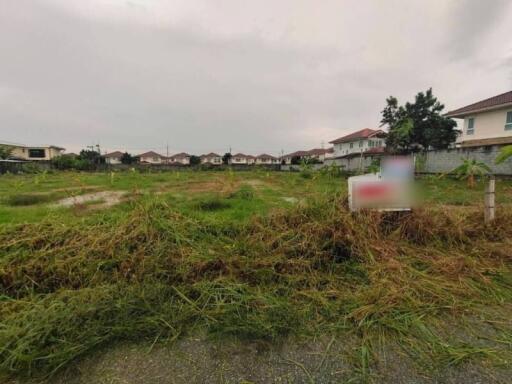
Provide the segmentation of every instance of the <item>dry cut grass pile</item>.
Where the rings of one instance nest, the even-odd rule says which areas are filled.
[[[0,371],[6,374],[46,375],[54,372],[72,360],[98,346],[114,340],[145,338],[164,340],[200,330],[213,335],[279,340],[288,335],[351,334],[361,341],[354,355],[354,366],[366,374],[371,369],[373,350],[386,340],[395,342],[425,369],[459,363],[476,357],[506,364],[512,343],[510,322],[512,291],[512,210],[501,211],[493,225],[483,224],[482,212],[427,209],[406,213],[350,213],[338,198],[313,201],[264,217],[258,217],[246,224],[194,220],[177,212],[163,200],[132,202],[131,210],[124,215],[106,215],[64,225],[54,222],[10,226],[0,230]],[[470,329],[480,332],[485,327],[492,327],[485,343],[480,337],[468,337]],[[229,204],[229,197],[223,202],[205,202],[196,209],[216,209],[218,204]],[[459,332],[442,331],[454,321]]]

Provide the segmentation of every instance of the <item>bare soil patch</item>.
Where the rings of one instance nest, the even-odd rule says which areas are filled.
[[[54,206],[59,207],[72,207],[77,205],[81,205],[97,201],[101,201],[100,203],[93,206],[96,208],[106,208],[120,203],[122,199],[127,193],[126,191],[101,191],[92,193],[65,198],[55,203]]]

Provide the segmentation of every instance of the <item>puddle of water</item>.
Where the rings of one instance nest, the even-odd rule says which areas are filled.
[[[62,199],[55,203],[54,206],[61,207],[70,207],[79,204],[87,204],[85,203],[101,200],[101,203],[97,206],[105,207],[109,207],[120,203],[121,199],[128,192],[124,191],[100,191],[102,192],[88,193],[90,194],[79,195],[67,198]]]

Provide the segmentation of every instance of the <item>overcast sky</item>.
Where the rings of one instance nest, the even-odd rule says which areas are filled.
[[[417,92],[432,87],[436,95],[450,110],[512,89],[512,0],[429,1],[261,0],[0,0],[0,140],[20,143],[62,145],[72,152],[98,141],[103,150],[126,150],[135,153],[151,149],[165,154],[167,142],[170,152],[185,151],[196,154],[212,151],[223,153],[230,149],[257,154],[263,152],[274,154],[315,147],[355,130],[378,127],[386,96],[395,95],[401,103],[412,99]]]

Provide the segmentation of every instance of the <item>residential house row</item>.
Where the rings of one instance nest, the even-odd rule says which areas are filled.
[[[454,146],[461,148],[485,148],[512,144],[512,90],[465,106],[448,112],[445,116],[463,120],[460,125],[461,133]],[[330,164],[344,164],[348,162],[366,164],[377,156],[382,156],[385,152],[385,141],[386,133],[380,129],[365,128],[331,141],[333,147],[325,149],[317,148],[306,151],[298,151],[278,157],[267,154],[255,156],[239,153],[233,154],[229,160],[229,164],[291,164],[294,158],[303,159],[313,159]],[[9,159],[31,161],[47,161],[64,154],[65,149],[57,146],[31,146],[0,142],[0,145],[6,145],[13,148]],[[148,164],[179,164],[186,165],[190,164],[190,155],[184,152],[167,157],[151,151],[135,156],[138,162]],[[201,164],[222,165],[222,156],[213,152],[199,156]],[[123,153],[116,151],[103,156],[108,164],[121,164]]]
[[[156,164],[190,165],[190,161],[191,155],[183,152],[168,157],[159,154],[153,151],[151,151],[135,156],[136,161],[142,164]],[[237,153],[229,158],[229,164],[264,165],[280,164],[280,158],[267,154],[263,154],[256,156]],[[213,152],[199,156],[201,164],[210,165],[219,165],[223,164],[222,156],[216,153]],[[117,151],[104,155],[105,161],[108,164],[121,164],[123,153],[118,151]]]

